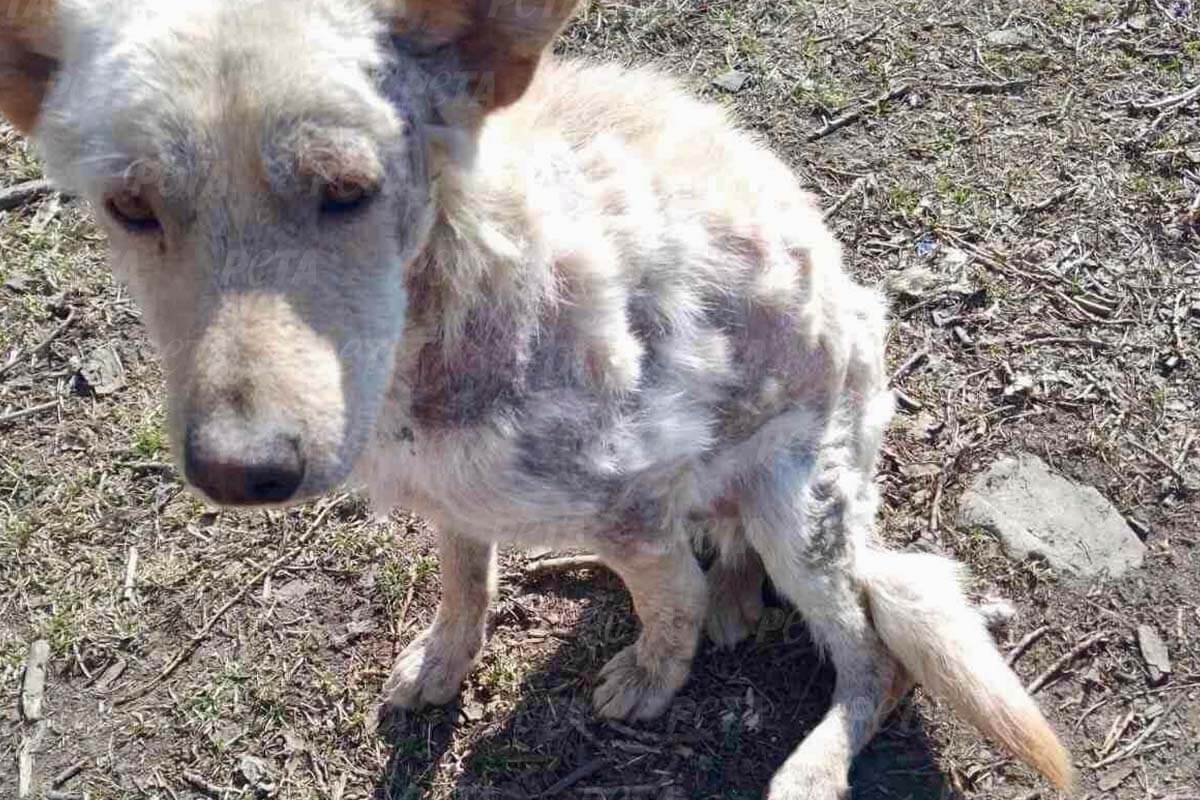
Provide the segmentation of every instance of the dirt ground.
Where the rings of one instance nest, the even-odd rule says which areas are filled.
[[[1043,0],[961,3],[938,0],[646,0],[627,2],[593,2],[561,46],[565,52],[662,67],[721,104],[783,153],[827,206],[857,276],[892,286],[894,327],[888,355],[904,398],[883,459],[884,534],[895,546],[946,550],[970,565],[978,592],[1007,596],[1022,613],[999,637],[1004,649],[1041,630],[1015,667],[1026,681],[1049,674],[1038,696],[1080,766],[1083,798],[1200,798],[1200,101],[1200,28],[1200,12],[1186,0]],[[403,513],[378,522],[359,497],[345,496],[291,512],[215,513],[185,492],[165,450],[159,372],[129,297],[106,276],[103,241],[78,204],[53,196],[0,215],[0,798],[16,796],[18,750],[30,751],[38,797],[66,767],[83,764],[57,791],[91,799],[279,796],[283,798],[759,797],[771,774],[822,714],[833,680],[790,612],[775,607],[754,640],[727,654],[705,647],[667,719],[635,728],[602,723],[588,711],[596,670],[637,633],[629,601],[616,578],[600,570],[531,575],[532,553],[506,553],[489,647],[457,704],[410,717],[381,736],[368,724],[392,657],[432,616],[439,584],[428,530]],[[986,534],[956,525],[956,502],[967,482],[1000,452],[1033,451],[1067,476],[1101,490],[1148,544],[1145,568],[1116,584],[1073,587],[1039,562],[1013,563]],[[918,691],[857,762],[854,798],[1052,798],[1043,784]],[[27,648],[40,637],[51,642],[46,724],[22,721],[17,702]],[[36,161],[13,133],[0,131],[0,187],[37,177]],[[1172,672],[1152,682],[1135,631],[1150,624],[1168,646]],[[79,374],[106,347],[118,356],[124,375]],[[734,69],[747,78],[736,92],[712,84]]]

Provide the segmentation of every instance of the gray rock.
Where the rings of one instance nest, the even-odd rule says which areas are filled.
[[[750,74],[736,70],[730,70],[713,79],[713,84],[718,87],[727,91],[735,93],[741,90],[750,78]]]
[[[103,397],[114,394],[126,385],[126,373],[118,353],[110,344],[94,350],[78,374],[77,378],[81,392]]]
[[[990,32],[984,37],[988,45],[999,48],[1016,48],[1025,46],[1033,37],[1033,29],[1027,26],[1015,26],[1017,27],[994,30]]]
[[[239,762],[239,770],[246,781],[251,785],[257,785],[269,780],[271,771],[269,766],[263,759],[246,754],[242,756]]]
[[[1020,454],[1000,459],[974,480],[962,497],[960,519],[963,524],[978,526],[997,535],[1008,553],[1016,559],[1038,554],[1067,577],[1082,580],[1098,577],[1119,578],[1129,570],[1139,568],[1143,562],[1145,547],[1115,508],[1095,488],[1078,485],[1052,472],[1045,463],[1033,455]]]

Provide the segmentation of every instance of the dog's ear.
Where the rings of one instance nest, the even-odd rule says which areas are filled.
[[[39,118],[43,99],[58,69],[58,47],[57,0],[10,0],[5,7],[0,4],[0,111],[22,134],[31,132]]]
[[[462,87],[478,104],[483,113],[507,106],[519,99],[528,87],[544,53],[575,11],[579,0],[384,0],[393,34],[419,51],[430,52],[450,48],[456,52]]]

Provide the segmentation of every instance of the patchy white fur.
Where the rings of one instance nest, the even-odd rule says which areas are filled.
[[[388,704],[409,707],[450,698],[482,648],[496,541],[582,544],[600,553],[627,582],[643,627],[640,637],[603,669],[594,700],[601,715],[642,719],[662,712],[685,679],[706,617],[714,640],[731,645],[755,624],[762,569],[803,614],[839,673],[831,710],[771,782],[771,800],[830,800],[845,791],[849,765],[913,675],[950,699],[969,718],[1062,785],[1071,780],[1066,755],[966,604],[947,561],[876,550],[874,464],[893,405],[883,369],[884,309],[878,293],[853,284],[815,202],[766,148],[656,72],[556,60],[532,70],[573,4],[550,0],[531,15],[522,1],[220,0],[200,4],[37,0],[44,17],[0,31],[0,109],[34,133],[55,179],[91,200],[111,234],[114,268],[132,287],[166,363],[175,448],[184,450],[197,428],[234,451],[259,429],[289,425],[309,467],[296,499],[331,490],[353,469],[381,508],[404,505],[430,517],[442,532],[443,596],[435,624],[400,656],[385,690]],[[322,182],[378,182],[381,196],[352,220],[335,225],[316,212]],[[147,196],[164,223],[158,237],[132,235],[104,213],[105,199],[131,185]],[[689,553],[692,537],[713,541],[722,552],[706,582]],[[34,74],[45,58],[58,59],[58,78],[47,85]]]

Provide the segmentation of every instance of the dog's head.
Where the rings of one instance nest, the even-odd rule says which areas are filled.
[[[167,369],[172,439],[190,481],[217,503],[277,503],[325,492],[349,473],[373,428],[391,377],[394,355],[404,324],[404,268],[425,246],[436,212],[432,181],[444,159],[465,157],[486,114],[521,97],[543,52],[570,14],[576,0],[213,0],[203,3],[108,0],[18,0],[0,11],[0,111],[37,142],[52,178],[90,201],[109,236],[113,270],[130,285]]]

